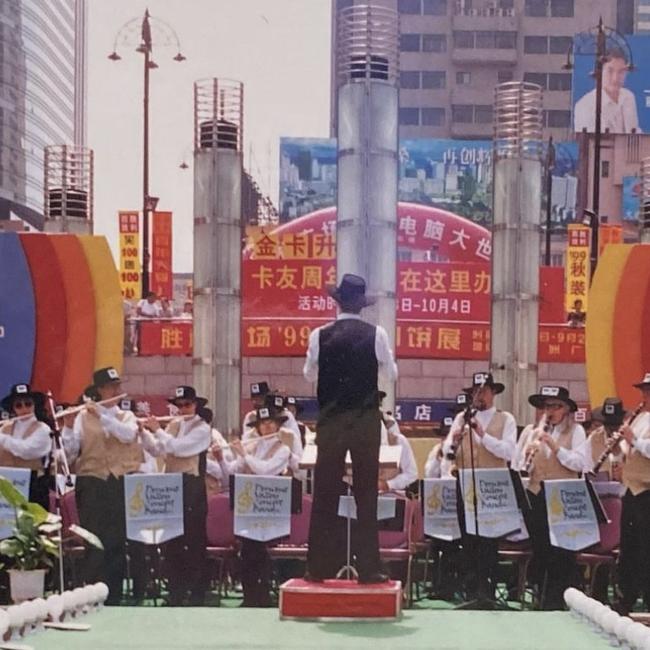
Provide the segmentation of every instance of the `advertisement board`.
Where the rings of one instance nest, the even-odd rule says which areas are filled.
[[[141,296],[141,279],[139,211],[120,211],[118,215],[119,225],[119,242],[120,262],[119,277],[123,298],[130,300],[138,300]]]

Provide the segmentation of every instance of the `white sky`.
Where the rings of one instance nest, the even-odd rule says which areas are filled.
[[[177,33],[187,60],[181,63],[173,61],[174,49],[157,48],[154,30],[154,59],[160,67],[151,72],[150,97],[150,195],[161,197],[157,208],[174,211],[174,271],[192,271],[192,210],[193,82],[203,78],[218,77],[240,80],[244,85],[244,163],[263,190],[277,203],[279,136],[320,137],[328,136],[330,61],[330,0],[116,0],[88,0],[88,145],[95,151],[95,232],[107,236],[117,256],[117,212],[121,209],[140,210],[142,202],[142,112],[143,74],[142,55],[126,47],[117,47],[122,60],[114,63],[107,58],[120,27],[132,18],[142,16],[147,5],[152,15],[170,24]],[[184,158],[191,167],[184,171],[178,168]],[[252,146],[252,166],[248,158]]]

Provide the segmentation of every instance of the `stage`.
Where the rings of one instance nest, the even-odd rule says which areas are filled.
[[[28,637],[22,641],[37,650],[124,650],[238,649],[283,650],[378,649],[475,650],[605,650],[612,647],[583,623],[576,620],[567,612],[498,612],[431,610],[405,610],[400,622],[370,623],[320,623],[280,621],[277,609],[185,608],[132,607],[128,608],[106,608],[79,621],[93,625],[89,632],[67,632],[49,631]]]

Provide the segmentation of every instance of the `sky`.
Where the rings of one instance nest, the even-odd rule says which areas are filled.
[[[117,51],[123,59],[115,63],[107,58],[123,25],[133,18],[141,17],[148,6],[151,15],[170,25],[177,34],[186,62],[174,62],[175,48],[156,46],[167,39],[153,28],[153,58],[160,67],[150,73],[150,195],[160,197],[158,209],[173,211],[173,264],[175,273],[192,271],[193,105],[193,82],[214,77],[240,80],[244,86],[244,163],[262,189],[277,204],[280,136],[319,137],[328,136],[330,67],[330,0],[118,0],[88,0],[88,124],[87,143],[95,154],[95,233],[106,235],[117,258],[117,210],[140,210],[142,202],[142,140],[143,58],[133,47],[118,44]],[[191,166],[186,171],[178,168],[183,160]],[[132,39],[138,38],[139,30],[133,31]]]

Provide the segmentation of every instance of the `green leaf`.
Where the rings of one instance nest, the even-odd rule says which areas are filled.
[[[28,502],[22,507],[33,517],[34,522],[37,526],[47,521],[49,515],[48,511],[43,508],[40,504]]]
[[[93,546],[99,549],[104,549],[103,545],[100,539],[96,535],[84,528],[75,524],[69,526],[69,531],[75,534]]]
[[[3,477],[0,477],[0,494],[12,507],[16,509],[28,503],[27,499],[14,487],[11,481]]]

